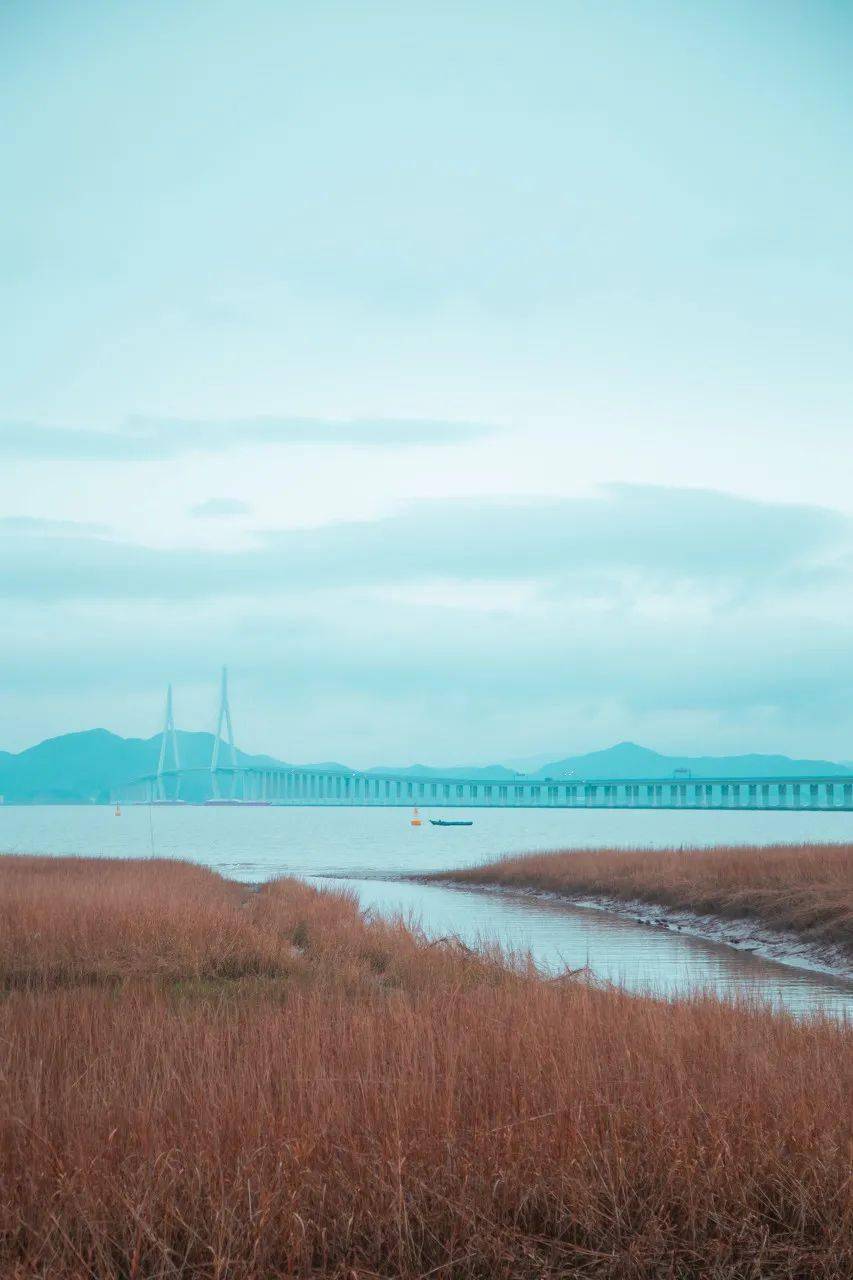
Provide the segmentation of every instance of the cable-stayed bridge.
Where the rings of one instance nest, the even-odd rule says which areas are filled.
[[[234,742],[226,673],[223,668],[216,730],[209,769],[181,767],[173,713],[171,685],[167,693],[166,713],[157,772],[137,779],[119,789],[113,799],[129,802],[180,804],[188,793],[209,805],[279,805],[441,807],[681,809],[805,811],[853,811],[853,775],[693,778],[680,770],[670,778],[542,778],[520,775],[510,778],[420,776],[405,772],[383,771],[364,772],[339,767],[241,764]]]

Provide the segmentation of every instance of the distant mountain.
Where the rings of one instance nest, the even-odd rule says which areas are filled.
[[[161,734],[149,739],[125,739],[102,728],[55,737],[16,754],[0,752],[0,794],[7,803],[73,803],[109,800],[111,790],[136,778],[156,772],[160,752]],[[182,767],[205,768],[210,764],[214,738],[212,734],[180,732],[176,735]],[[238,751],[238,761],[243,764],[274,765],[279,763],[270,757],[249,755]]]
[[[525,774],[531,774],[541,767],[551,762],[555,754],[553,750],[522,757],[503,758],[501,764],[510,770]]]
[[[350,775],[354,771],[352,767],[335,761],[327,761],[323,762],[311,762],[298,767],[309,770],[314,769],[320,771]]]
[[[156,773],[161,741],[160,734],[148,739],[125,739],[102,728],[55,737],[17,754],[0,751],[0,796],[8,803],[84,803],[109,801],[111,794],[134,779]],[[417,778],[466,778],[503,781],[521,777],[548,778],[670,778],[675,770],[688,769],[694,777],[799,776],[814,774],[851,776],[853,766],[818,760],[796,760],[780,755],[748,755],[724,757],[667,756],[627,741],[607,749],[554,761],[526,774],[505,765],[436,767],[421,765],[377,767],[367,771],[372,774],[395,773]],[[212,734],[177,732],[181,766],[206,771],[210,762],[214,739]],[[181,795],[186,799],[204,799],[209,793],[209,779],[202,773],[181,780]],[[266,755],[251,755],[237,751],[239,764],[275,767],[284,763]],[[344,773],[353,771],[347,765],[328,762],[305,767]]]
[[[853,772],[849,766],[821,760],[796,760],[783,755],[769,755],[753,754],[733,756],[667,756],[630,742],[624,742],[607,749],[567,758],[541,766],[534,776],[554,779],[572,776],[579,778],[670,778],[675,770],[687,769],[695,777],[801,776],[810,774],[845,775]]]
[[[432,777],[451,778],[461,777],[475,779],[495,780],[510,779],[520,776],[518,772],[503,765],[436,767],[416,764],[404,767],[386,766],[378,766],[365,771],[371,774],[379,774],[392,773],[415,778],[428,778]]]

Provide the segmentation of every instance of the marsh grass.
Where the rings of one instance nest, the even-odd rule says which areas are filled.
[[[817,844],[673,849],[581,849],[506,857],[478,867],[440,873],[440,878],[463,883],[538,890],[569,896],[607,897],[646,902],[730,918],[752,918],[773,929],[793,931],[807,941],[839,945],[853,960],[853,844]]]
[[[538,977],[530,964],[431,942],[401,921],[365,920],[352,896],[282,879],[253,892],[185,863],[0,858],[0,1272],[3,1276],[249,1280],[288,1276],[515,1277],[818,1277],[835,1280],[853,1271],[853,1210],[850,1185],[853,1036],[849,1027],[696,997],[673,1004]]]

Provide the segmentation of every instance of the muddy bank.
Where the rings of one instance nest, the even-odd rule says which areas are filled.
[[[853,981],[853,962],[841,946],[805,940],[792,931],[773,929],[756,920],[744,917],[730,918],[702,914],[636,899],[563,893],[514,885],[485,884],[442,877],[411,877],[424,883],[441,884],[447,887],[551,901],[609,913],[647,927],[663,929],[712,941],[780,963]]]

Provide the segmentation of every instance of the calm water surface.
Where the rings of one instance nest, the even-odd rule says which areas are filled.
[[[495,939],[512,948],[530,950],[539,963],[552,968],[590,966],[595,974],[637,990],[650,990],[669,995],[698,987],[770,1001],[799,1012],[821,1009],[853,1018],[853,983],[766,961],[730,948],[557,903],[473,890],[411,884],[395,877],[474,864],[507,853],[566,847],[705,845],[810,840],[853,841],[853,814],[660,811],[478,810],[471,828],[451,828],[411,827],[406,809],[126,807],[119,819],[109,807],[0,807],[0,851],[135,857],[149,855],[187,857],[237,879],[254,882],[285,873],[355,889],[363,905],[384,913],[411,912],[431,935],[453,933],[470,942]]]

